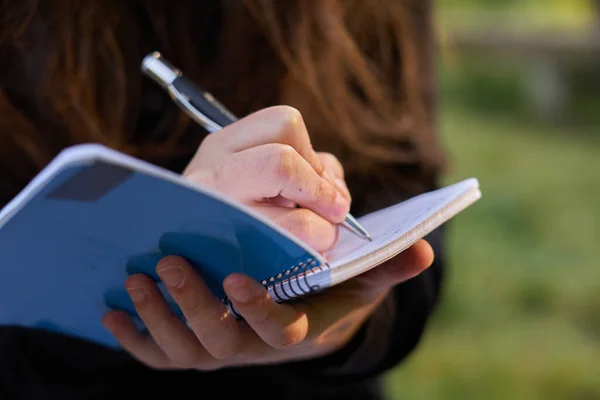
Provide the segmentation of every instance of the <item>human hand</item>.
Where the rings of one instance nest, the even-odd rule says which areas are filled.
[[[166,257],[157,266],[157,271],[188,322],[189,327],[173,315],[153,281],[145,275],[132,275],[125,283],[138,314],[148,329],[150,336],[144,337],[137,332],[127,314],[117,311],[109,312],[102,321],[127,351],[147,365],[157,368],[212,369],[235,365],[260,364],[313,357],[333,351],[348,341],[394,284],[410,278],[429,266],[432,257],[430,245],[422,241],[394,259],[370,272],[320,294],[288,304],[277,304],[259,283],[245,275],[233,274],[224,281],[224,289],[244,319],[240,322],[230,315],[224,304],[210,292],[202,279],[185,260],[178,257]],[[338,160],[329,153],[318,153],[313,150],[300,114],[288,107],[273,107],[254,114],[208,136],[184,172],[184,176],[191,181],[209,186],[246,204],[264,214],[320,252],[326,252],[337,240],[337,224],[343,220],[349,208],[350,196],[343,180],[343,170]]]
[[[300,112],[293,108],[285,106],[276,106],[259,111],[217,132],[208,135],[183,173],[190,181],[208,186],[249,206],[272,220],[278,225],[302,240],[317,251],[323,253],[334,245],[337,239],[338,226],[349,212],[351,197],[344,180],[344,171],[338,159],[330,153],[314,151]]]
[[[385,297],[393,286],[417,275],[427,268],[433,262],[433,253],[429,244],[422,239],[401,254],[362,275],[318,294],[292,302],[279,304],[270,298],[265,288],[252,278],[238,273],[228,276],[224,282],[224,288],[236,310],[245,319],[237,320],[220,300],[212,294],[202,279],[183,258],[175,256],[164,257],[157,265],[157,271],[171,295],[183,312],[188,325],[174,315],[151,278],[143,275],[135,275],[129,278],[126,284],[138,313],[149,331],[149,337],[139,333],[125,312],[111,310],[102,321],[126,350],[141,362],[155,369],[184,369],[213,370],[226,367],[267,364],[299,360],[326,355],[345,345]]]

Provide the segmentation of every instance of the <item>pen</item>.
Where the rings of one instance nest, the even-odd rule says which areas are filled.
[[[196,85],[183,75],[181,71],[165,60],[159,52],[154,52],[143,58],[141,69],[143,73],[151,78],[169,93],[171,97],[180,108],[197,123],[202,126],[210,133],[220,130],[224,127],[238,120],[231,112],[210,94]],[[345,223],[353,230],[361,236],[371,241],[370,235],[351,214],[346,214]]]

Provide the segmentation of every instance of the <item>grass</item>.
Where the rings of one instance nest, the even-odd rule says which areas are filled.
[[[479,202],[449,224],[449,263],[443,300],[416,352],[387,376],[390,399],[600,399],[600,130],[574,131],[564,127],[539,127],[449,106],[442,109],[441,130],[452,164],[447,177],[448,183],[475,175],[480,180],[483,196]]]

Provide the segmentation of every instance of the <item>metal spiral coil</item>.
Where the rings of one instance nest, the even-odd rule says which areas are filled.
[[[310,258],[304,262],[300,262],[296,265],[275,275],[262,280],[261,285],[274,296],[275,301],[280,302],[297,298],[304,296],[319,290],[319,286],[310,284],[308,276],[316,270],[322,271],[324,266],[328,268],[328,264],[321,265],[317,260]],[[236,312],[230,299],[226,296],[223,296],[222,301],[236,318],[241,319],[242,317]],[[293,284],[295,279],[296,285]]]

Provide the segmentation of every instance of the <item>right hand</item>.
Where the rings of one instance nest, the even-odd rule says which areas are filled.
[[[290,232],[317,251],[322,253],[334,246],[337,240],[338,224],[342,222],[349,210],[351,198],[344,181],[344,173],[341,163],[330,153],[316,152],[313,148],[301,114],[294,108],[286,106],[274,106],[254,113],[206,137],[182,174],[191,181],[207,186],[251,207],[271,219],[282,228]]]

